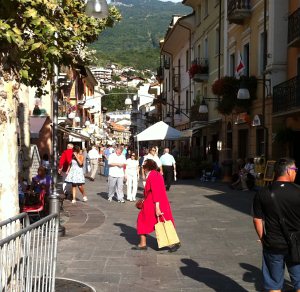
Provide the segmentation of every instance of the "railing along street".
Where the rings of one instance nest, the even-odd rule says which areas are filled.
[[[58,232],[58,214],[52,214],[30,225],[26,212],[13,217],[0,223],[0,292],[51,292],[55,291],[55,278]]]

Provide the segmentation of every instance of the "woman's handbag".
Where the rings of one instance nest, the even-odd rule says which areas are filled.
[[[140,199],[135,203],[137,204],[135,204],[137,209],[142,209],[144,204],[144,199]]]
[[[172,221],[171,220],[167,220],[162,216],[163,221],[160,221],[160,217],[158,217],[158,222],[155,226],[155,231],[158,244],[159,249],[160,248],[180,243],[178,236]]]

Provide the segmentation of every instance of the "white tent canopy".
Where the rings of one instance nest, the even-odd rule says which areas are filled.
[[[179,139],[182,135],[182,133],[174,128],[171,127],[162,121],[160,121],[151,126],[135,136],[137,142],[141,141],[162,140],[175,140]]]

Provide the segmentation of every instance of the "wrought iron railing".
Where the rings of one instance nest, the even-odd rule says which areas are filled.
[[[288,18],[288,42],[289,44],[296,40],[300,38],[300,8],[299,8],[291,14]]]
[[[0,292],[6,292],[10,291],[17,292],[51,292],[55,291],[55,277],[58,230],[58,218],[57,214],[50,215],[32,224],[27,226],[27,213],[23,213],[0,223],[0,230],[2,235],[0,241]],[[14,231],[15,226],[19,224],[18,231]]]
[[[236,20],[243,20],[243,18],[247,17],[249,14],[251,10],[250,0],[229,0],[227,4],[227,15],[230,21],[231,19],[233,22],[236,17]]]
[[[276,114],[293,110],[300,107],[300,76],[297,76],[280,84],[275,86],[273,89],[273,114]]]

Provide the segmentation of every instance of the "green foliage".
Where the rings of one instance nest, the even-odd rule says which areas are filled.
[[[231,113],[235,109],[239,111],[247,111],[251,105],[252,101],[256,98],[257,84],[257,80],[255,76],[248,77],[242,76],[241,79],[237,79],[234,77],[229,76],[225,76],[214,82],[212,86],[212,92],[216,95],[221,96],[220,100],[218,104],[217,109],[221,114],[227,115]],[[250,100],[238,100],[237,97],[238,90],[241,84],[247,88],[248,88],[250,95]]]
[[[15,73],[17,80],[27,85],[41,87],[46,84],[47,80],[53,78],[54,64],[70,66],[78,64],[85,64],[87,55],[86,50],[86,45],[95,41],[103,30],[107,27],[111,27],[116,22],[120,20],[120,14],[116,8],[111,7],[109,17],[103,20],[98,20],[85,14],[85,0],[2,0],[0,10],[0,62],[3,66],[4,70]]]
[[[115,2],[122,3],[118,7],[122,15],[122,20],[112,29],[107,29],[99,40],[91,46],[98,51],[98,65],[104,65],[110,62],[117,63],[124,66],[132,66],[138,69],[146,69],[155,70],[159,65],[159,41],[164,38],[165,34],[171,20],[172,15],[185,15],[192,12],[190,8],[181,3],[163,2],[156,0],[119,0]]]

